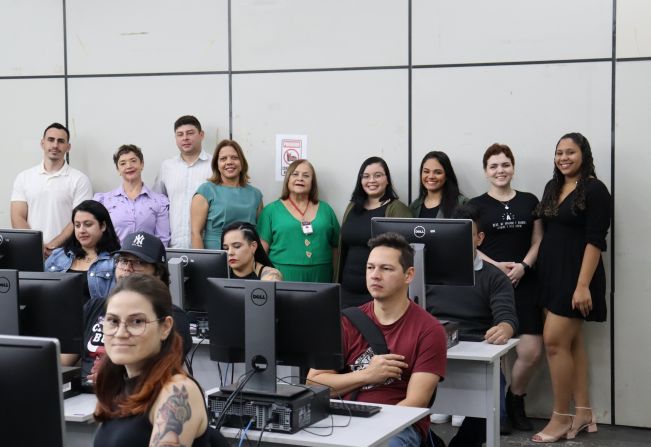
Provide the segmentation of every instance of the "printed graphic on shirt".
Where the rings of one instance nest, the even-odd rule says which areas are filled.
[[[99,316],[96,321],[93,325],[91,329],[91,333],[87,343],[87,350],[91,358],[95,358],[100,357],[105,353],[104,342],[104,336],[102,328],[104,316]]]
[[[362,370],[367,368],[375,354],[370,346],[357,358],[352,365],[349,365],[351,372]],[[380,385],[378,384],[369,384],[362,387],[361,390],[368,390]],[[387,378],[383,384],[384,385],[389,385],[394,382],[395,379],[391,378]]]
[[[498,230],[521,228],[525,227],[527,223],[526,220],[519,220],[515,212],[511,209],[505,208],[501,214],[500,217],[501,220],[492,224],[493,229]]]

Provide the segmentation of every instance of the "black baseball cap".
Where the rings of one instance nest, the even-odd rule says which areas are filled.
[[[166,250],[164,245],[159,238],[149,233],[143,231],[128,234],[123,240],[121,249],[112,254],[131,254],[147,262],[154,264],[166,262]]]

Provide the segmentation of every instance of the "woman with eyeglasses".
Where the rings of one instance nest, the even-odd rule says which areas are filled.
[[[115,253],[115,277],[118,282],[133,274],[145,274],[157,278],[169,287],[170,277],[166,261],[166,250],[161,240],[154,235],[144,232],[136,232],[126,236],[120,250]],[[81,358],[82,380],[88,391],[90,391],[97,371],[97,366],[105,353],[102,329],[106,302],[102,299],[89,301],[84,307],[84,331]],[[189,330],[189,323],[188,318],[184,311],[177,306],[173,306],[173,317],[176,329],[183,339],[184,353],[192,347],[192,340]],[[69,366],[74,365],[80,357],[75,354],[62,354],[62,364]]]
[[[237,279],[249,279],[275,281],[279,281],[283,280],[283,276],[272,264],[253,225],[246,222],[234,222],[224,228],[222,235],[222,249],[228,252],[229,277]]]
[[[85,200],[73,209],[71,218],[74,228],[74,232],[66,241],[62,247],[55,249],[47,259],[45,265],[45,271],[52,272],[77,272],[84,273],[85,284],[84,293],[87,299],[101,299],[106,297],[115,283],[114,272],[114,260],[111,253],[121,247],[115,231],[108,211],[102,204],[94,200]]]
[[[96,433],[94,440],[94,447],[169,445],[206,446],[210,445],[207,413],[202,389],[197,382],[184,371],[182,365],[182,340],[173,328],[172,303],[168,287],[161,281],[151,275],[133,274],[119,282],[106,301],[106,314],[102,324],[106,353],[98,369],[95,391],[98,400],[94,416],[101,424]]]
[[[371,236],[371,218],[376,217],[413,217],[408,207],[400,201],[392,185],[390,172],[386,163],[382,158],[374,156],[365,160],[360,167],[351,200],[344,213],[339,241],[339,253],[337,265],[335,272],[335,282],[341,282],[341,293],[342,307],[358,306],[372,300],[366,286],[366,265],[370,250],[367,243]]]
[[[285,280],[305,282],[331,282],[333,275],[333,260],[336,256],[337,244],[340,230],[337,218],[329,204],[319,199],[319,193],[316,173],[312,164],[308,160],[298,159],[290,164],[285,175],[280,199],[266,206],[259,217],[257,226],[263,245],[273,263],[282,273]]]

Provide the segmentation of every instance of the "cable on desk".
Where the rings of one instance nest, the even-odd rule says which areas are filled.
[[[261,445],[262,437],[266,428],[271,421],[272,421],[272,417],[271,417],[266,420],[260,433],[256,447],[258,447]]]
[[[190,354],[189,366],[190,374],[193,375],[192,371],[193,369],[193,360],[196,352],[201,344],[207,339],[203,333],[202,333],[200,337],[200,342],[195,345]]]
[[[254,420],[254,418],[251,418],[248,423],[241,436],[240,439],[238,446],[238,447],[242,447],[244,439],[247,439],[246,435],[252,424]]]

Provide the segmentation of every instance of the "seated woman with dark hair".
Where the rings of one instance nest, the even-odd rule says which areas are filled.
[[[120,248],[120,242],[115,232],[108,210],[100,203],[93,200],[85,200],[73,209],[71,219],[74,226],[74,231],[61,248],[56,248],[47,259],[45,265],[45,271],[52,272],[81,272],[85,273],[86,286],[84,292],[88,299],[96,299],[105,298],[115,283],[114,274],[114,261],[111,253]]]
[[[97,405],[94,416],[101,424],[96,433],[94,443],[95,447],[167,445],[209,446],[208,420],[203,393],[197,382],[182,370],[182,339],[173,328],[171,296],[169,290],[161,280],[145,274],[133,274],[121,280],[106,299],[106,315],[102,323],[107,355],[103,359],[99,367],[96,384]]]
[[[264,249],[259,236],[252,224],[244,222],[235,222],[223,228],[222,239],[222,248],[228,252],[229,274],[230,278],[243,279],[256,279],[274,281],[279,281],[283,279],[282,274],[273,265]]]

